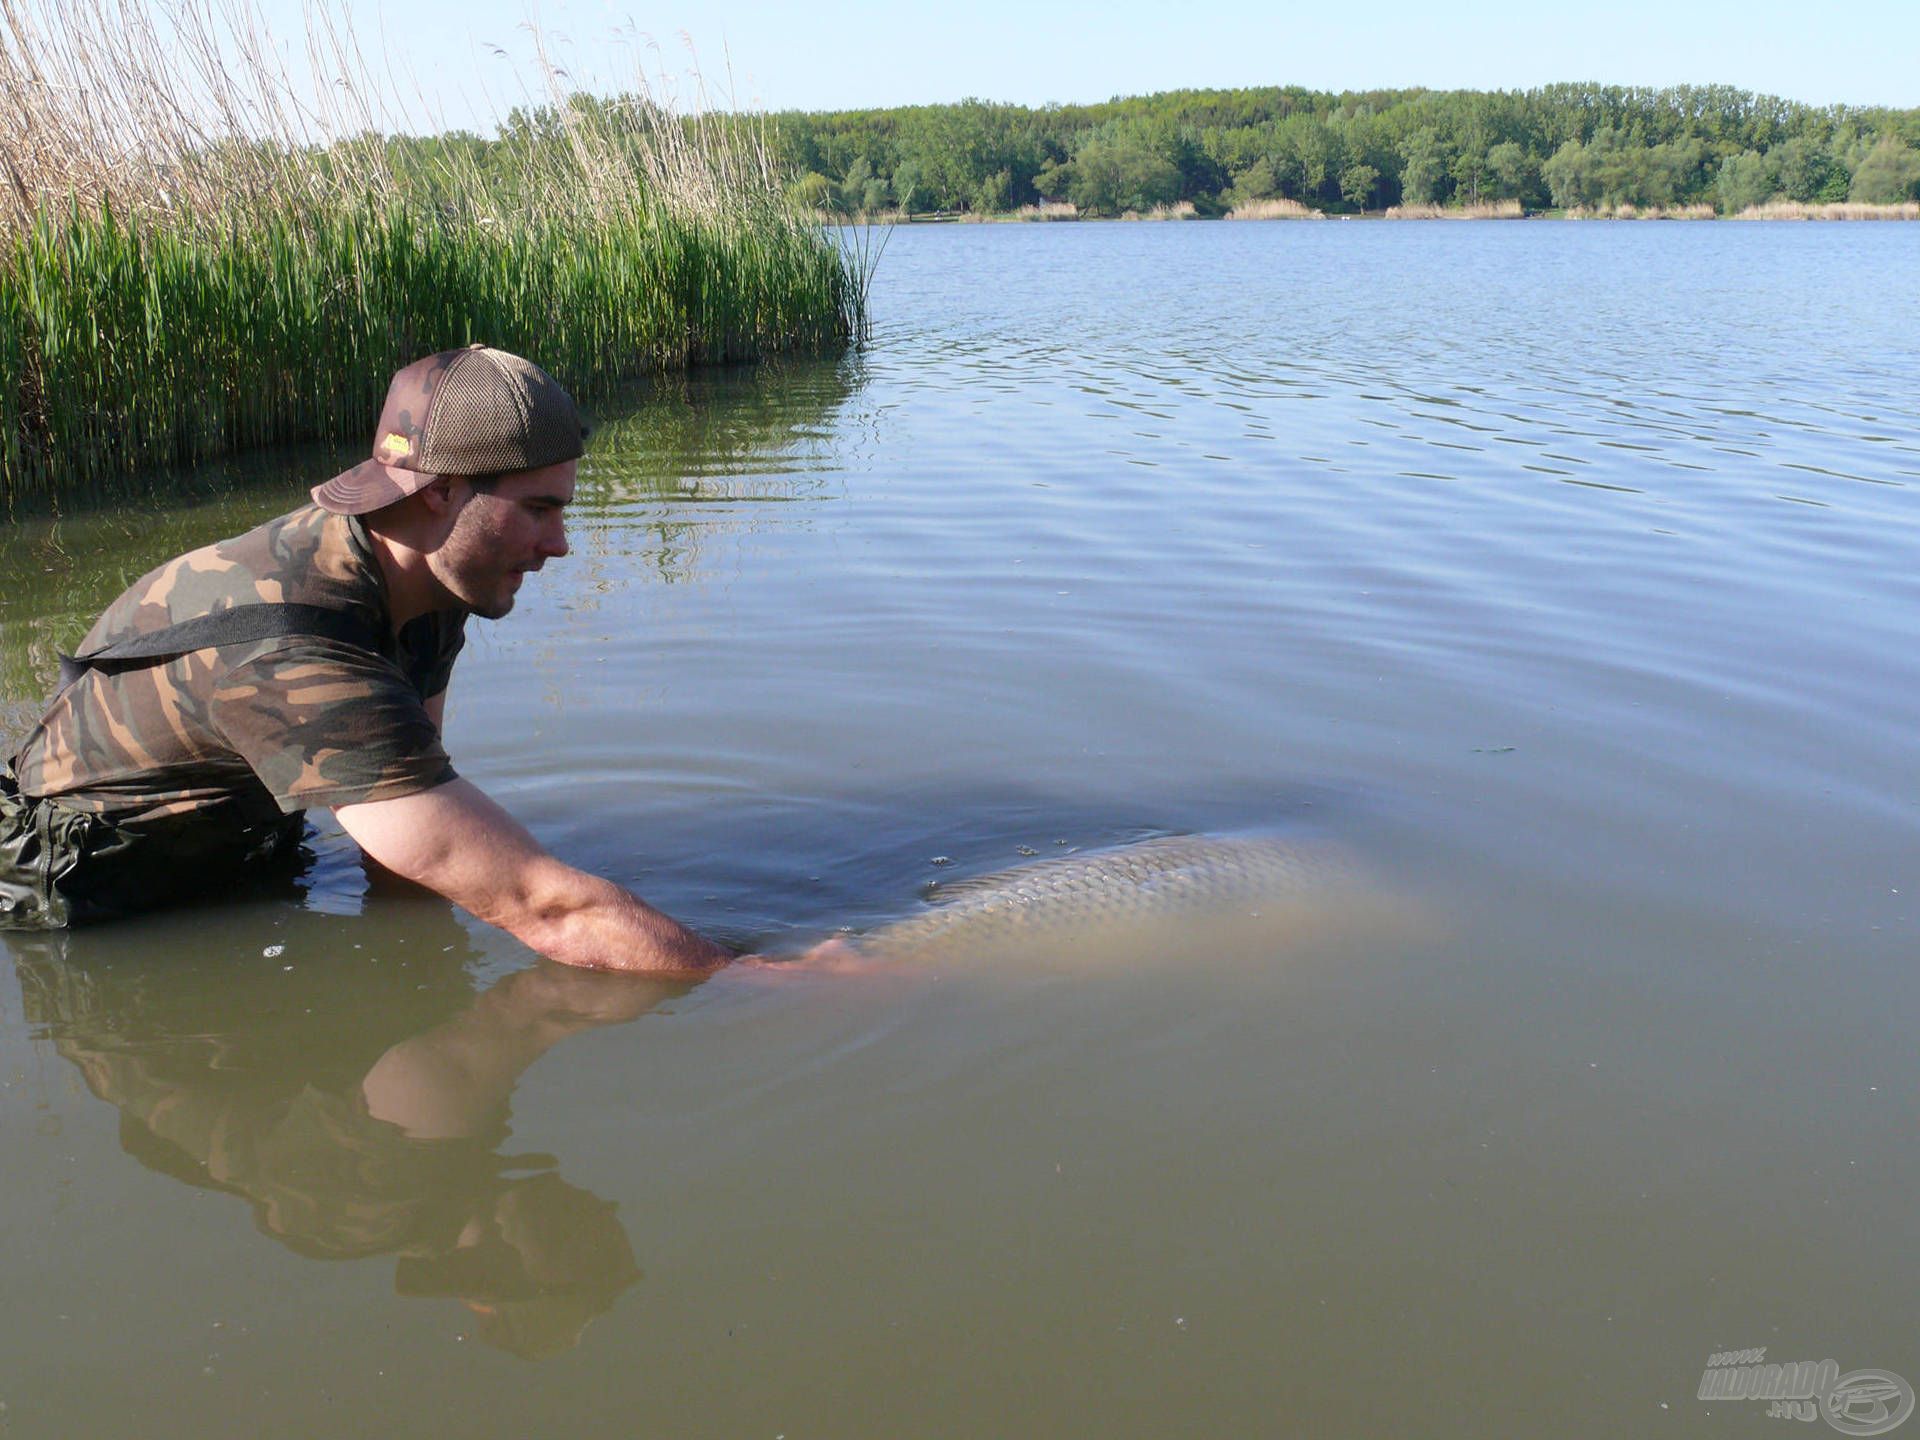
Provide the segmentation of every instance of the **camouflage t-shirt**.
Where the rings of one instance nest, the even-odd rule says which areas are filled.
[[[122,827],[180,835],[185,830],[267,831],[307,806],[338,806],[399,797],[431,788],[455,776],[424,702],[444,690],[464,637],[465,610],[436,612],[414,619],[394,642],[384,579],[361,521],[308,505],[241,535],[178,557],[138,580],[104,612],[85,639],[80,654],[230,607],[262,603],[304,604],[348,612],[388,645],[381,654],[335,639],[295,635],[210,647],[162,663],[113,673],[90,669],[54,700],[13,761],[21,793],[108,817]]]

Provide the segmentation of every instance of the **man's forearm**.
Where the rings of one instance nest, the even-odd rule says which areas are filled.
[[[543,955],[566,964],[599,969],[699,975],[724,965],[732,955],[614,884],[565,864],[542,848],[527,830],[467,781],[455,779],[423,792],[391,800],[339,807],[335,812],[348,833],[381,865],[444,896],[483,919],[504,928]]]
[[[727,963],[733,955],[613,883],[545,856],[527,866],[512,884],[502,886],[493,905],[471,906],[480,917],[501,926],[538,952],[562,963],[591,968],[673,973],[704,974]]]

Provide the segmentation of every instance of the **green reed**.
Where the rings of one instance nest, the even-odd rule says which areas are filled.
[[[478,340],[527,354],[588,400],[644,373],[780,353],[835,353],[863,333],[870,260],[783,204],[762,122],[704,107],[684,116],[654,101],[639,75],[634,92],[609,99],[569,90],[535,34],[547,99],[499,120],[494,137],[423,133],[419,117],[391,109],[392,76],[366,68],[338,0],[307,0],[308,53],[326,58],[320,85],[308,95],[283,67],[276,28],[251,0],[77,0],[0,6],[0,294],[0,499],[70,497],[136,473],[268,443],[367,437],[391,372],[421,354]]]
[[[586,398],[650,371],[785,352],[830,353],[858,334],[864,319],[860,279],[842,253],[816,229],[774,206],[696,215],[638,202],[610,212],[537,216],[517,224],[455,220],[371,200],[361,205],[303,206],[290,214],[233,215],[222,225],[189,227],[118,217],[111,208],[44,208],[0,245],[0,483],[10,499],[75,492],[130,473],[275,441],[356,437],[370,425],[391,372],[417,355],[478,340],[529,355]]]

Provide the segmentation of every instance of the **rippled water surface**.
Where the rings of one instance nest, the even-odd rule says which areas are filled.
[[[1768,1402],[1695,1398],[1708,1354],[1740,1347],[1920,1378],[1916,1003],[1920,226],[1326,224],[922,228],[893,234],[876,278],[874,342],[850,360],[695,378],[605,409],[577,508],[575,550],[476,635],[454,678],[448,740],[458,764],[560,852],[741,945],[784,946],[917,913],[934,882],[1163,833],[1260,831],[1358,856],[1373,883],[1300,896],[1285,914],[1206,913],[1140,934],[1066,932],[1040,956],[966,950],[850,976],[725,976],[689,992],[550,973],[514,943],[427,898],[376,893],[325,816],[296,891],[7,949],[0,1017],[0,1435],[605,1435],[1765,1434]],[[277,513],[344,456],[281,455],[203,500],[18,524],[0,535],[0,706],[16,730],[95,610],[157,559]]]

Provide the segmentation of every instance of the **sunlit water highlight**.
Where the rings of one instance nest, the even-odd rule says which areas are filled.
[[[525,587],[518,614],[479,630],[455,677],[448,741],[459,765],[565,855],[742,944],[781,945],[912,915],[934,882],[1152,835],[1266,831],[1363,855],[1392,904],[1340,900],[1285,931],[1201,915],[1184,935],[819,977],[729,976],[693,992],[553,995],[525,978],[526,952],[428,900],[376,895],[329,824],[300,893],[26,945],[0,992],[0,1432],[613,1434],[1750,1433],[1766,1405],[1694,1398],[1708,1353],[1743,1347],[1920,1377],[1914,1331],[1916,754],[1920,232],[1911,227],[1542,225],[956,227],[895,233],[876,282],[876,339],[854,360],[696,379],[603,419],[575,521],[576,553]],[[639,1276],[550,1303],[476,1298],[473,1264],[538,1169],[393,1161],[394,1133],[340,1111],[379,1068],[486,1025],[543,1058],[468,1127],[477,1154],[549,1154],[570,1191],[614,1203]],[[0,541],[5,706],[16,727],[93,611],[153,560],[282,510],[325,456],[200,504],[24,524]],[[311,1259],[312,1235],[394,1212],[413,1227],[340,1260]]]

